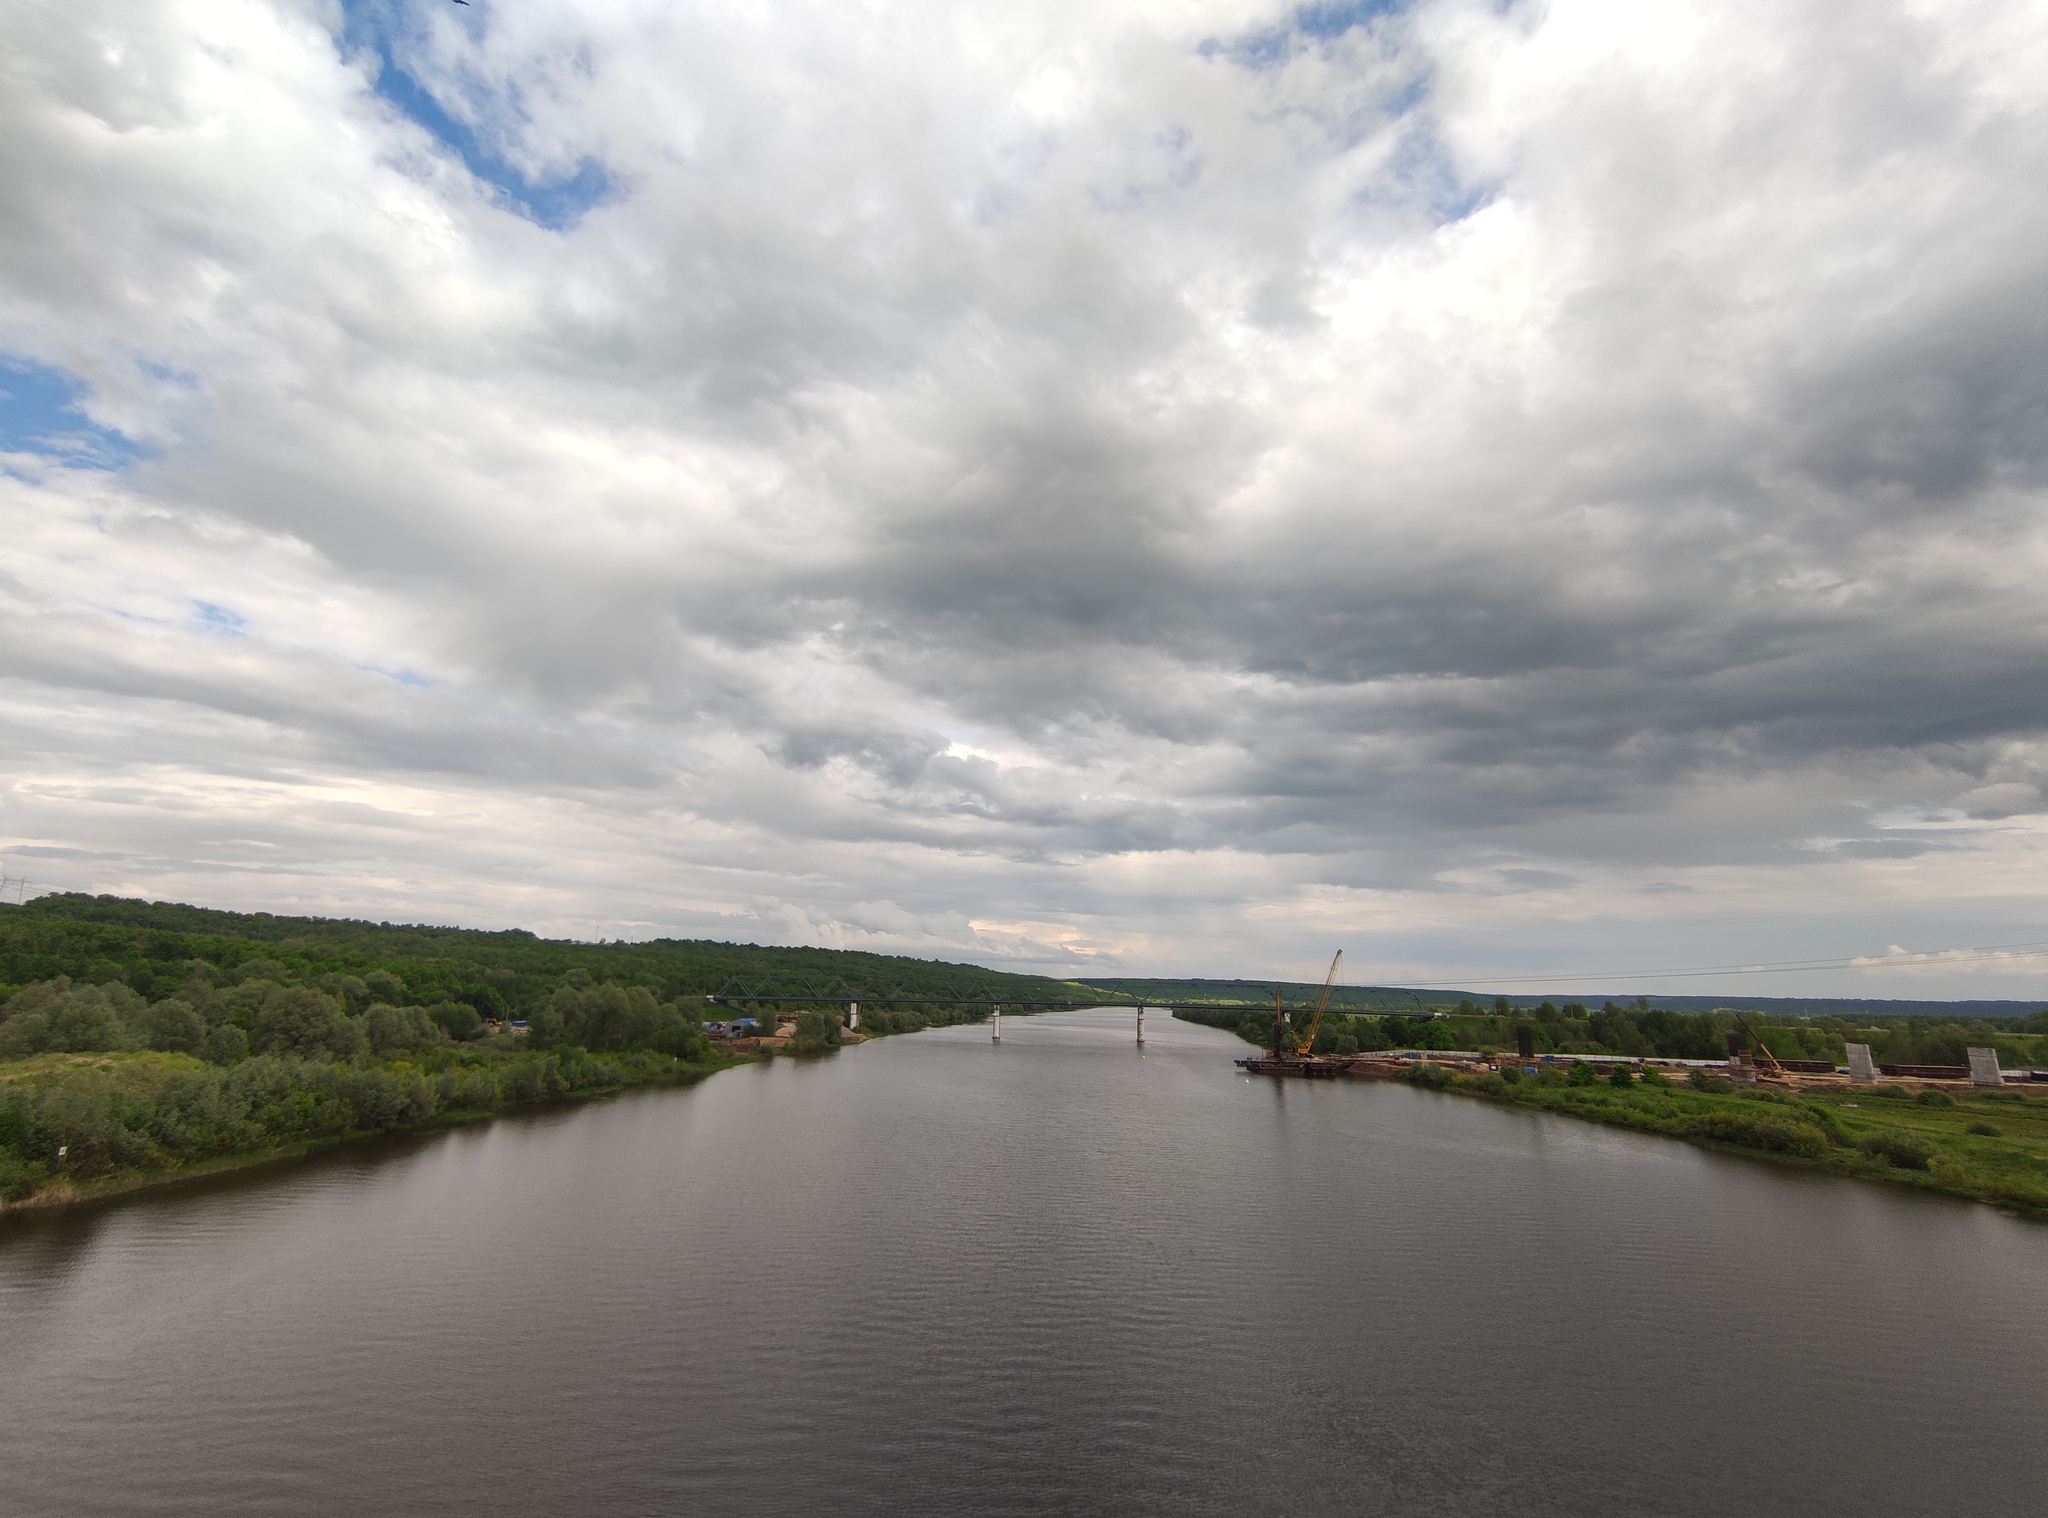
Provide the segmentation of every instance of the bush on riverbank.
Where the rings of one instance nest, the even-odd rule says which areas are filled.
[[[1934,1147],[1923,1138],[1913,1135],[1887,1132],[1865,1135],[1857,1145],[1864,1152],[1874,1156],[1899,1169],[1927,1171],[1934,1152]]]
[[[125,1175],[265,1153],[305,1143],[646,1081],[690,1078],[731,1063],[733,1051],[707,1043],[701,1021],[708,1001],[736,980],[757,987],[770,1014],[778,986],[810,1006],[822,994],[857,1002],[881,995],[929,1001],[928,1006],[867,1007],[864,1032],[888,1034],[982,1018],[986,1001],[1087,1004],[1090,992],[1075,983],[864,952],[672,940],[585,943],[537,939],[532,934],[213,911],[170,903],[58,894],[0,908],[0,1199],[114,1183]]]
[[[795,1027],[794,1052],[807,1054],[822,1052],[839,1044],[841,1031],[840,1015],[836,1010],[808,1009],[798,1014]]]
[[[2007,1091],[1970,1092],[1937,1104],[1882,1099],[1886,1092],[1736,1090],[1722,1081],[1713,1090],[1674,1085],[1576,1085],[1453,1073],[1449,1068],[1418,1061],[1405,1075],[1412,1084],[1556,1112],[1598,1123],[1749,1151],[1977,1199],[2048,1221],[2048,1103]],[[1986,1113],[1996,1113],[2000,1123],[1984,1122]]]
[[[0,1200],[19,1201],[54,1183],[93,1183],[131,1173],[170,1171],[202,1161],[265,1153],[347,1134],[403,1129],[443,1116],[478,1113],[637,1084],[694,1077],[728,1062],[712,1058],[693,1065],[657,1050],[641,1049],[599,1057],[565,1044],[548,1051],[442,1048],[384,1063],[265,1053],[223,1067],[181,1052],[133,1051],[50,1053],[0,1065]]]
[[[1829,1148],[1828,1136],[1816,1126],[1771,1116],[1719,1112],[1699,1115],[1686,1124],[1687,1135],[1767,1152],[1789,1154],[1810,1159],[1820,1158]]]

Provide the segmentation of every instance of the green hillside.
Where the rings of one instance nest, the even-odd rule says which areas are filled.
[[[545,1002],[566,974],[579,969],[596,981],[645,986],[663,1000],[716,994],[735,976],[770,1002],[807,995],[919,998],[1087,1003],[1101,998],[1083,987],[1043,977],[1001,973],[970,965],[829,949],[775,947],[696,940],[596,943],[542,939],[522,930],[499,931],[227,912],[171,903],[66,893],[0,908],[0,1000],[27,984],[61,976],[95,984],[120,981],[151,1002],[178,994],[199,963],[227,973],[258,960],[281,967],[284,978],[311,985],[328,976],[387,971],[402,980],[415,1004],[467,1001],[483,1012],[520,1012]]]

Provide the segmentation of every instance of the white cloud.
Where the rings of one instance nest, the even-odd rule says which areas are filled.
[[[0,350],[81,376],[91,418],[149,451],[116,473],[15,454],[0,485],[0,840],[58,886],[571,931],[752,935],[1058,967],[1293,973],[1340,941],[1361,979],[1852,955],[1885,941],[1983,943],[2040,912],[2045,434],[2043,20],[2031,8],[1424,3],[1319,37],[1274,5],[708,9],[640,4],[191,3],[18,6],[0,102]]]

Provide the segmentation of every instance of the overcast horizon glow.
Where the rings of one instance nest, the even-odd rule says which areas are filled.
[[[873,949],[1055,974],[1320,977],[1341,945],[1348,983],[1454,985],[1522,976],[1830,961],[1710,982],[1646,977],[1614,992],[2033,998],[2048,995],[2040,951],[1937,952],[2048,940],[2048,301],[2048,9],[2024,4],[1032,4],[1018,7],[448,0],[13,0],[0,72],[0,868],[48,888],[591,938],[681,936]]]

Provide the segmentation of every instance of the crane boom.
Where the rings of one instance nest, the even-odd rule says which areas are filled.
[[[1309,1054],[1331,995],[1336,973],[1343,957],[1340,949],[1333,959],[1310,1023],[1305,1032],[1299,1032],[1291,1025],[1284,1008],[1282,987],[1276,985],[1272,1044],[1273,1056],[1277,1059],[1293,1059]]]
[[[1312,1048],[1316,1034],[1328,1003],[1343,953],[1340,948],[1334,956],[1319,998],[1311,1025],[1300,1047],[1303,1053],[1309,1052]]]
[[[1783,1067],[1763,1042],[1760,1036],[1750,1027],[1745,1018],[1738,1016],[1737,1021],[1744,1033],[1748,1035],[1755,1047],[1756,1052],[1762,1056],[1762,1061],[1774,1074],[1782,1076],[1785,1072]]]

